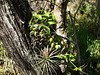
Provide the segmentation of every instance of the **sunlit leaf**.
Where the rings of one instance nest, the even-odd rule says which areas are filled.
[[[69,53],[69,57],[74,57],[74,55],[70,54]]]
[[[33,31],[31,31],[30,34],[32,35],[36,32]]]
[[[50,25],[55,24],[57,23],[53,21],[48,21],[49,26]]]
[[[34,33],[34,36],[38,35],[37,34],[36,30]]]
[[[37,15],[37,12],[36,12],[32,15],[35,16]]]
[[[56,18],[54,15],[53,16],[52,14],[52,18],[55,22]]]
[[[38,14],[37,16],[36,14],[36,19],[37,17],[40,21],[42,18],[42,16]]]
[[[31,26],[30,29],[31,30],[34,28]]]
[[[53,40],[53,38],[50,38],[50,42],[54,41]]]
[[[54,43],[51,43],[51,47],[53,48],[54,47]]]
[[[75,58],[74,58],[72,59],[71,60],[71,61],[75,61]]]
[[[59,45],[55,45],[55,48],[58,49],[62,46]]]
[[[77,69],[81,72],[82,70],[82,68]]]
[[[77,68],[73,69],[76,71],[79,69]]]
[[[47,12],[43,15],[49,17],[50,15],[49,16],[50,12]]]
[[[50,28],[48,26],[42,25],[41,24],[40,28],[43,27],[47,29],[47,34],[50,34]]]

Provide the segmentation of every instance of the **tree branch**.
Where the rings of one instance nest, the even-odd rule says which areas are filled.
[[[73,17],[70,12],[69,10],[68,13],[70,17],[73,27],[73,39],[76,43],[77,52],[78,56],[78,61],[79,67],[81,65],[81,61],[80,54],[79,46],[77,40],[75,29],[75,19],[76,15],[78,12],[79,8],[80,8],[83,1],[84,0],[81,0],[81,1],[77,9],[77,10],[74,15],[74,19],[73,21]]]
[[[77,43],[71,40],[66,36],[66,37],[62,35],[60,35],[55,32],[52,33],[55,34],[69,41],[70,42],[71,42],[76,45]]]

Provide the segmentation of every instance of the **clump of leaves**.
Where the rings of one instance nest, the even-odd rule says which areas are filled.
[[[63,55],[58,55],[58,58],[63,59],[67,61],[70,60],[68,61],[74,62],[75,60],[75,56],[71,54],[65,54]]]
[[[62,63],[60,62],[62,60],[62,58],[64,58],[64,60],[68,61],[66,60],[75,61],[75,59],[72,54],[69,54],[67,55],[65,54],[65,55],[61,55],[61,53],[63,50],[67,50],[67,44],[62,40],[63,38],[59,36],[56,35],[53,35],[51,33],[52,31],[51,29],[53,29],[55,24],[56,25],[56,19],[55,16],[53,14],[51,14],[51,12],[47,12],[45,10],[41,10],[34,13],[32,18],[30,22],[30,30],[32,31],[30,32],[31,35],[34,35],[36,37],[36,39],[39,39],[37,38],[39,36],[40,39],[41,39],[41,36],[43,38],[43,41],[42,42],[44,41],[46,43],[46,45],[43,44],[43,43],[40,45],[38,44],[36,46],[38,46],[39,45],[38,51],[35,51],[35,55],[33,59],[35,61],[37,62],[35,63],[35,68],[38,74],[39,73],[39,75],[52,75],[52,74],[57,74],[56,70],[59,69],[59,66]],[[43,47],[40,47],[41,45],[44,45]],[[39,40],[39,43],[40,43],[40,40]],[[47,46],[46,48],[44,46]],[[61,56],[58,55],[61,55]],[[56,38],[56,37],[58,37]],[[48,46],[47,45],[48,44]],[[60,58],[61,57],[61,59]],[[44,37],[44,38],[43,38]],[[44,41],[45,40],[45,41]],[[44,49],[43,48],[44,48]],[[60,61],[59,61],[60,60]]]
[[[69,64],[72,64],[68,66],[70,66],[70,69],[71,67],[74,71],[79,71],[84,74],[89,75],[83,71],[83,67],[84,68],[87,66],[85,64],[79,67],[78,67],[72,62],[76,62],[74,61],[76,60],[74,55],[70,53],[71,54],[67,54],[59,55],[56,57],[59,58],[59,59],[69,61]],[[73,69],[73,68],[74,68],[75,69]],[[70,74],[71,74],[71,73],[70,72]]]
[[[40,53],[39,54],[35,54],[35,58],[33,59],[37,62],[36,63],[35,65],[39,74],[40,75],[40,74],[45,75],[52,75],[57,74],[56,70],[59,69],[59,61],[58,61],[55,59],[57,54],[61,51],[55,49],[55,50],[51,48],[48,47],[48,45],[46,49],[45,46],[43,50],[39,50]]]
[[[34,36],[39,35],[41,35],[42,36],[46,34],[50,34],[51,30],[49,29],[52,28],[53,25],[56,24],[56,19],[54,15],[52,14],[50,13],[52,12],[46,12],[45,10],[41,10],[36,12],[33,14],[33,16],[30,21],[30,27],[31,33],[30,31],[31,35],[36,35]]]
[[[92,43],[87,50],[90,52],[90,57],[92,57],[99,58],[100,56],[100,40],[96,40],[92,42]]]

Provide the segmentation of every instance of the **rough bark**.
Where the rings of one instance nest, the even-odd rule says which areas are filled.
[[[54,12],[53,13],[56,17],[57,24],[56,29],[56,34],[63,37],[67,37],[67,33],[66,26],[67,28],[66,21],[66,13],[67,5],[69,1],[70,0],[57,0],[55,1]],[[67,65],[62,65],[61,63],[60,67],[62,72],[64,73],[66,69]],[[65,39],[62,40],[66,43],[67,43],[67,40]],[[64,50],[64,55],[66,53]],[[65,62],[63,61],[62,61],[63,63]]]
[[[29,57],[33,54],[30,54],[30,52],[32,53],[33,49],[32,51],[31,44],[31,39],[29,35],[28,21],[29,21],[32,15],[31,14],[31,8],[30,10],[29,5],[27,1],[28,0],[0,0],[0,40],[2,40],[2,41],[5,46],[5,47],[10,54],[12,58],[19,67],[23,73],[25,75],[36,75],[36,73],[33,67],[34,66],[34,62],[32,62],[32,58]],[[57,22],[56,33],[64,37],[68,36],[67,35],[67,31],[65,31],[66,26],[65,24],[66,14],[66,10],[67,4],[69,0],[56,0],[55,3],[56,4],[54,8],[54,15],[56,16],[57,20]],[[34,6],[32,7],[33,11],[37,11],[41,9],[41,8],[46,10],[48,11],[50,7],[50,2],[42,2],[42,0],[40,1],[33,0],[33,3],[33,4],[30,4]],[[59,5],[61,3],[60,7],[59,9]],[[36,6],[34,3],[36,2]],[[45,8],[45,4],[47,4],[46,6]],[[29,0],[31,1],[32,1],[32,0]]]
[[[67,4],[69,0],[56,0],[55,3],[54,12],[53,12],[56,17],[57,24],[56,29],[56,33],[65,37],[67,36],[67,31],[65,30],[67,26],[65,22],[66,20],[66,14]]]
[[[3,43],[8,52],[8,54],[9,52],[12,58],[19,67],[24,75],[36,75],[36,73],[32,67],[31,63],[29,61],[28,54],[31,49],[31,44],[30,46],[31,42],[30,39],[28,35],[29,35],[28,26],[27,22],[30,20],[31,16],[31,14],[29,6],[27,0],[0,0],[0,41],[1,39]]]
[[[39,10],[43,9],[47,11],[51,10],[50,9],[51,4],[51,0],[29,0],[29,2],[33,12],[39,11]]]

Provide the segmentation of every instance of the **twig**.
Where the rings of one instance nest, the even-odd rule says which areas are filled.
[[[80,8],[83,1],[84,0],[81,0],[81,1],[74,15],[75,18],[76,16],[76,15],[78,12],[79,8]]]
[[[77,44],[76,45],[78,53],[78,61],[79,65],[81,65],[80,60],[81,62],[80,53],[79,46],[77,40],[75,29],[75,19],[76,15],[78,12],[79,8],[80,8],[83,1],[84,0],[81,0],[80,4],[77,9],[77,10],[74,15],[74,19],[73,21],[73,17],[70,12],[69,10],[68,13],[70,17],[73,27],[73,34],[74,40]]]
[[[56,33],[57,32],[53,32],[53,34],[55,34],[62,37],[62,38],[66,39],[76,45],[77,43],[69,39],[67,36],[65,37]]]

